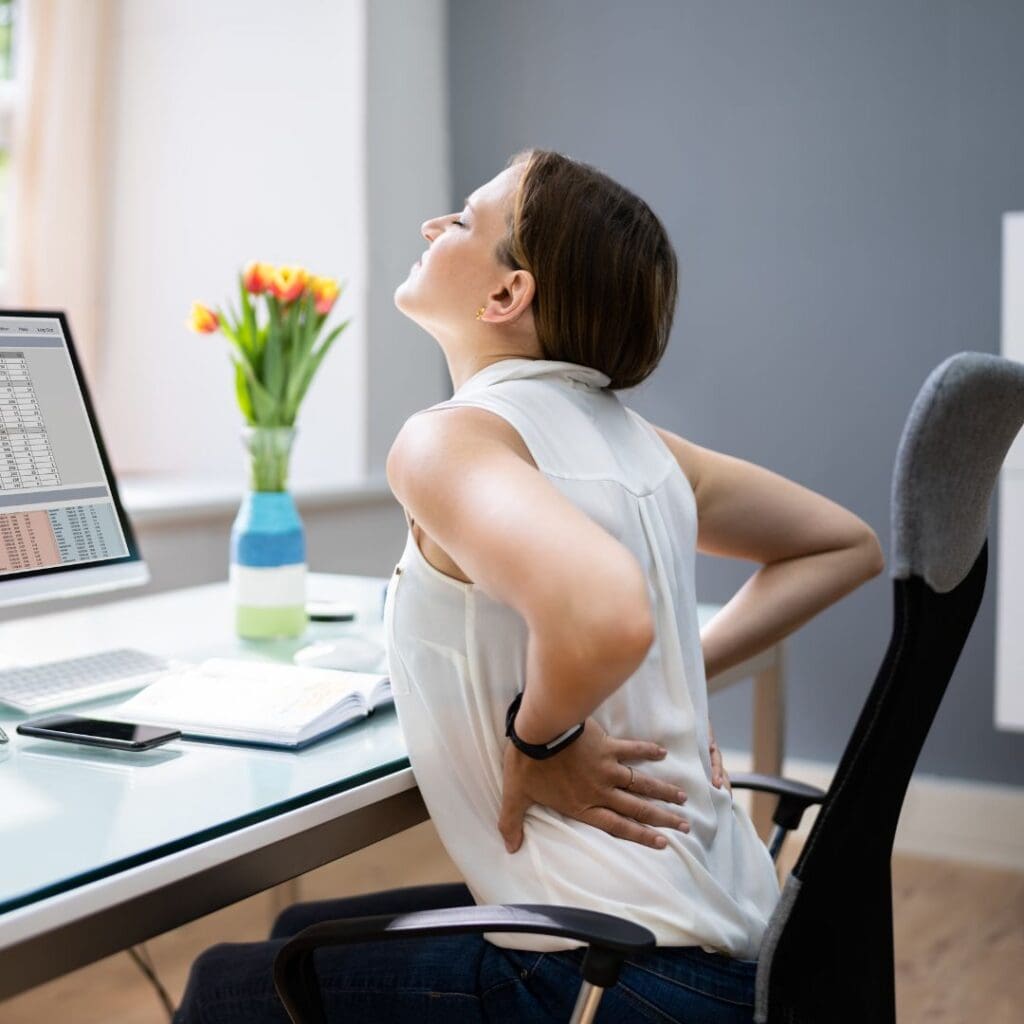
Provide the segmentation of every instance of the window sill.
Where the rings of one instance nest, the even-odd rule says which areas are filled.
[[[233,516],[240,504],[244,492],[241,485],[211,478],[127,475],[118,478],[118,487],[122,503],[133,524],[139,526],[159,525]],[[300,485],[290,490],[301,513],[322,508],[347,507],[371,504],[391,505],[395,500],[385,478],[381,477],[350,484]]]

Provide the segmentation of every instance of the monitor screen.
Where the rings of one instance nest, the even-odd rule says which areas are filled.
[[[0,311],[0,604],[144,582],[137,571],[142,564],[130,523],[124,512],[65,317],[60,313]],[[45,579],[48,585],[15,585],[16,581]]]

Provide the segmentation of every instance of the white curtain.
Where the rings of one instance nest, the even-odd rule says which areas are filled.
[[[20,0],[17,17],[17,92],[11,150],[11,209],[6,304],[19,308],[50,308],[66,310],[87,378],[94,382],[97,368],[105,238],[105,208],[106,104],[113,23],[112,0]]]

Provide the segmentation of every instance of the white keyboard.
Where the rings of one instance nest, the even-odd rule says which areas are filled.
[[[0,702],[23,712],[33,713],[143,687],[169,669],[180,667],[185,663],[129,648],[103,650],[94,654],[25,666],[0,668]]]

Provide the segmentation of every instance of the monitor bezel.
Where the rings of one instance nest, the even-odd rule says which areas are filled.
[[[131,522],[122,504],[116,478],[109,461],[104,440],[94,409],[90,392],[78,358],[68,317],[64,310],[32,310],[0,308],[0,317],[35,319],[56,319],[60,322],[66,347],[69,354],[86,412],[117,514],[119,523],[124,533],[129,554],[109,558],[0,574],[0,587],[4,582],[20,579],[40,579],[65,573],[81,572],[101,567],[135,563],[144,564]],[[57,594],[43,594],[37,599],[41,600],[60,596]]]

